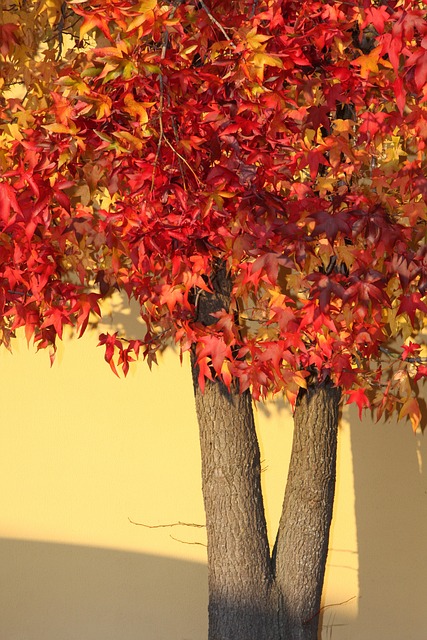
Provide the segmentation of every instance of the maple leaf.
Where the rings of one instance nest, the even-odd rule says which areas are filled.
[[[365,17],[360,26],[361,32],[371,23],[374,27],[378,34],[382,34],[384,32],[384,28],[385,24],[389,21],[390,17],[386,6],[382,6],[378,7],[373,6],[367,8],[365,12]]]
[[[403,115],[406,104],[406,98],[407,92],[401,77],[396,77],[392,85],[396,95],[396,103],[401,115]],[[423,85],[424,87],[424,82]]]
[[[98,346],[105,345],[105,361],[109,364],[112,371],[118,378],[119,376],[113,358],[114,357],[115,349],[118,348],[119,352],[123,351],[122,343],[118,337],[118,331],[113,334],[100,334]]]
[[[232,357],[230,346],[226,344],[223,337],[212,334],[204,337],[202,343],[202,348],[198,354],[198,361],[209,357],[209,358],[216,373],[220,375],[223,365],[225,359]]]
[[[313,105],[308,108],[307,117],[307,123],[313,126],[314,130],[316,130],[320,127],[324,127],[329,134],[331,128],[330,117],[330,108],[326,105]]]
[[[132,348],[129,346],[125,349],[121,349],[118,360],[118,365],[122,367],[123,373],[126,378],[129,371],[130,363],[136,360],[131,355]]]
[[[422,299],[422,295],[418,292],[415,292],[401,296],[400,303],[398,310],[398,314],[406,313],[409,317],[413,326],[415,322],[416,313],[418,310],[424,312],[422,313],[427,313],[427,307],[426,303]]]
[[[326,211],[319,211],[311,216],[315,221],[315,228],[311,235],[316,236],[324,233],[329,240],[334,241],[338,233],[340,232],[346,235],[350,233],[349,216],[346,211],[340,211],[334,214],[332,214]]]
[[[419,404],[415,397],[409,397],[404,403],[399,413],[399,419],[406,416],[409,416],[411,423],[414,434],[420,425],[421,419],[421,412]]]
[[[270,55],[266,53],[256,51],[247,59],[246,64],[251,73],[253,70],[253,75],[261,84],[264,80],[264,68],[267,66],[281,68],[283,68],[283,64],[280,58],[276,56]]]
[[[313,274],[308,276],[307,280],[316,282],[316,285],[312,292],[312,297],[318,297],[320,309],[322,313],[327,312],[329,308],[331,297],[334,296],[343,300],[346,296],[346,292],[342,285],[338,282],[326,275],[318,274]]]
[[[402,360],[406,360],[409,358],[417,358],[421,349],[420,345],[411,341],[408,344],[402,345],[403,352],[402,356]]]
[[[23,214],[17,200],[15,190],[8,183],[4,182],[0,182],[0,217],[1,221],[7,225],[13,224],[15,216],[10,216],[11,212]]]
[[[427,51],[423,51],[425,52],[418,58],[415,68],[414,79],[417,90],[421,90],[425,87],[427,80]]]
[[[69,0],[69,3],[72,7],[74,12],[83,17],[83,21],[80,27],[80,33],[79,31],[80,40],[83,40],[86,34],[95,29],[99,29],[109,41],[111,36],[108,24],[108,19],[96,11],[86,11],[77,6],[79,0]]]
[[[371,405],[366,393],[365,389],[361,388],[357,388],[357,389],[346,391],[348,398],[346,404],[356,403],[358,407],[359,414],[359,418],[362,419],[362,412],[364,408],[370,408]]]
[[[420,379],[426,377],[427,377],[427,366],[425,365],[418,365],[417,368],[416,374],[414,378],[415,383],[416,382]]]
[[[5,57],[8,56],[17,42],[17,33],[19,29],[19,25],[12,23],[4,22],[6,23],[0,24],[0,52],[4,58]]]
[[[371,74],[376,74],[379,72],[379,68],[378,64],[382,51],[382,47],[378,46],[373,49],[370,53],[362,55],[350,62],[351,65],[358,66],[360,67],[360,75],[363,79],[367,79]]]

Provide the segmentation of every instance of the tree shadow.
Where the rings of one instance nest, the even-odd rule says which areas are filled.
[[[207,637],[207,570],[203,564],[136,553],[82,546],[11,539],[0,539],[1,572],[0,637],[9,640],[116,640],[120,638],[128,640],[201,640]]]
[[[355,503],[359,559],[359,613],[354,625],[352,638],[400,640],[409,637],[415,640],[423,640],[426,636],[425,608],[427,564],[427,555],[424,548],[427,525],[427,479],[425,467],[427,460],[427,438],[420,434],[413,435],[409,422],[374,423],[367,416],[361,424],[354,409],[350,412],[355,494]]]
[[[116,640],[120,638],[127,640],[205,640],[207,636],[207,567],[202,564],[138,553],[93,547],[26,540],[0,539],[0,560],[2,568],[0,582],[2,596],[0,606],[0,636],[6,640]],[[239,619],[245,615],[245,603],[227,603],[220,604],[228,609],[227,616]],[[318,640],[328,640],[335,621],[329,620]],[[263,618],[263,612],[258,610],[259,617]],[[341,619],[340,626],[346,626]]]
[[[92,328],[99,332],[113,332],[118,331],[120,335],[128,339],[141,339],[145,333],[145,326],[140,314],[140,308],[138,303],[133,299],[129,301],[124,293],[116,292],[104,305],[102,318],[97,320],[92,324]]]

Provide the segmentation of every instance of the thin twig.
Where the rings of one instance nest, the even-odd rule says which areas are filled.
[[[251,11],[250,18],[253,18],[255,14],[256,9],[258,4],[258,0],[253,0],[252,7]]]
[[[66,3],[64,0],[61,5],[60,13],[60,17],[57,28],[58,46],[58,50],[56,60],[60,60],[62,56],[63,46],[63,34],[65,25],[66,13]]]
[[[184,191],[187,191],[187,187],[185,175],[183,168],[183,164],[182,159],[178,157],[181,176],[183,184]],[[176,144],[179,144],[179,138],[178,129],[175,117],[173,115],[171,119]]]
[[[343,605],[355,599],[356,599],[357,596],[353,596],[353,597],[341,602],[325,605],[318,610],[313,616],[306,620],[305,620],[303,624],[307,624],[309,623],[323,611],[328,608]]]
[[[182,526],[198,528],[205,528],[207,525],[192,523],[187,523],[179,521],[177,522],[168,524],[150,525],[143,523],[136,522],[132,520],[128,517],[129,522],[137,526],[140,526],[151,529],[163,528],[167,528],[179,526]]]
[[[156,169],[158,162],[160,154],[162,142],[164,136],[163,119],[164,88],[164,82],[162,73],[160,73],[159,82],[160,89],[159,106],[159,138],[156,151],[153,167],[151,185],[151,193],[154,189],[154,186]],[[161,60],[165,59],[168,42],[168,33],[166,30],[163,34],[162,43],[161,56]]]
[[[202,184],[201,183],[201,182],[194,170],[184,157],[175,149],[168,139],[164,136],[164,141],[177,156],[187,167],[190,170],[194,177],[198,185]]]
[[[175,541],[182,543],[182,544],[195,545],[203,546],[203,547],[207,548],[207,545],[203,543],[199,542],[191,542],[178,539],[171,535],[169,537]]]
[[[401,361],[411,363],[422,364],[427,362],[427,357],[419,356],[411,357],[407,357],[404,361],[401,354],[397,354],[380,345],[379,350],[390,358],[392,358],[396,361]]]
[[[160,76],[159,84],[160,84],[159,112],[159,137],[155,156],[153,165],[151,185],[151,193],[154,189],[154,186],[156,169],[158,162],[160,154],[162,142],[164,136],[163,125],[163,76]]]
[[[228,35],[223,27],[216,19],[212,14],[209,9],[206,5],[203,0],[199,0],[199,3],[205,11],[210,19],[220,30],[226,39],[230,44],[233,48],[236,48],[236,45],[231,39]]]

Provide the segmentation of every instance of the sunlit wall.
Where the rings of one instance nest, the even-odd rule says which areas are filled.
[[[13,640],[205,640],[207,632],[207,590],[205,529],[188,526],[149,528],[132,524],[161,525],[181,522],[204,525],[198,439],[188,362],[181,366],[175,352],[166,352],[152,373],[142,362],[133,369],[126,380],[114,377],[105,361],[95,332],[77,340],[65,340],[51,369],[47,353],[36,354],[19,339],[12,354],[0,351],[2,401],[0,405],[0,639]],[[427,564],[424,542],[427,529],[427,487],[423,461],[426,455],[425,438],[413,435],[406,424],[379,426],[359,421],[345,412],[340,431],[337,495],[322,614],[322,640],[403,640],[426,640],[427,625],[424,621]],[[268,522],[273,540],[279,515],[291,444],[292,422],[287,409],[279,404],[255,409],[261,441]],[[139,329],[128,316],[120,319],[130,333]]]

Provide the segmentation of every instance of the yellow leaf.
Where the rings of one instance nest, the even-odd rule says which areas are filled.
[[[43,125],[43,128],[51,132],[56,133],[62,133],[74,135],[77,131],[75,126],[71,122],[70,126],[58,123],[51,123],[53,124]]]
[[[59,18],[61,11],[62,0],[45,0],[45,4],[47,9],[48,21],[51,27],[55,26],[59,20]]]
[[[247,61],[247,67],[251,77],[251,79],[257,79],[261,84],[264,79],[264,66],[270,66],[283,68],[283,64],[280,58],[261,52],[257,52],[250,56],[250,57]]]
[[[420,409],[419,404],[416,398],[411,397],[406,400],[401,409],[399,415],[399,419],[405,416],[409,416],[412,426],[414,433],[416,432],[420,424],[421,420],[421,413]]]
[[[336,187],[336,178],[330,175],[329,176],[319,177],[317,179],[317,184],[319,188],[321,196],[324,196],[326,192],[333,192]]]
[[[148,122],[148,116],[147,112],[145,108],[142,104],[135,101],[132,95],[129,93],[125,95],[124,101],[125,105],[124,110],[128,113],[133,117],[138,116],[140,122],[144,124]]]
[[[354,122],[352,120],[346,119],[345,120],[341,119],[335,119],[332,121],[333,129],[334,133],[351,133],[354,126]]]
[[[262,44],[271,38],[273,36],[269,36],[257,33],[256,28],[252,28],[243,39],[244,39],[251,49],[256,50],[262,48]]]
[[[154,9],[157,5],[157,0],[143,0],[137,5],[136,10],[142,13],[146,13],[147,12]]]
[[[148,12],[152,12],[157,5],[157,0],[144,0],[138,4],[135,9],[140,12],[140,15],[137,15],[129,24],[127,28],[128,32],[139,27],[146,21]]]
[[[350,63],[356,66],[360,66],[360,73],[361,77],[365,79],[369,76],[371,72],[375,74],[379,71],[378,63],[380,56],[382,48],[381,46],[374,48],[369,54],[367,54],[360,56]]]
[[[294,373],[293,378],[293,382],[295,382],[298,387],[302,388],[307,389],[307,382],[305,377],[302,373],[298,371],[299,372]]]
[[[23,138],[19,124],[16,122],[14,123],[10,123],[5,126],[4,129],[5,134],[8,134],[12,139],[16,140],[21,141]]]
[[[254,54],[253,59],[254,63],[258,65],[266,66],[270,66],[274,67],[283,68],[283,62],[279,57],[271,55],[261,52]]]
[[[223,198],[231,198],[235,197],[236,194],[233,192],[223,191],[219,191],[218,194]]]
[[[344,56],[344,46],[342,40],[337,37],[335,37],[334,40],[335,45],[340,55],[340,56]]]
[[[120,139],[125,140],[131,143],[137,150],[141,150],[143,146],[143,142],[140,139],[126,131],[120,131],[122,132],[117,132],[113,133],[114,136]]]
[[[93,102],[96,107],[96,115],[97,119],[101,119],[105,117],[109,117],[111,114],[112,101],[109,97],[104,95],[105,96],[99,96],[101,97],[97,100]]]

